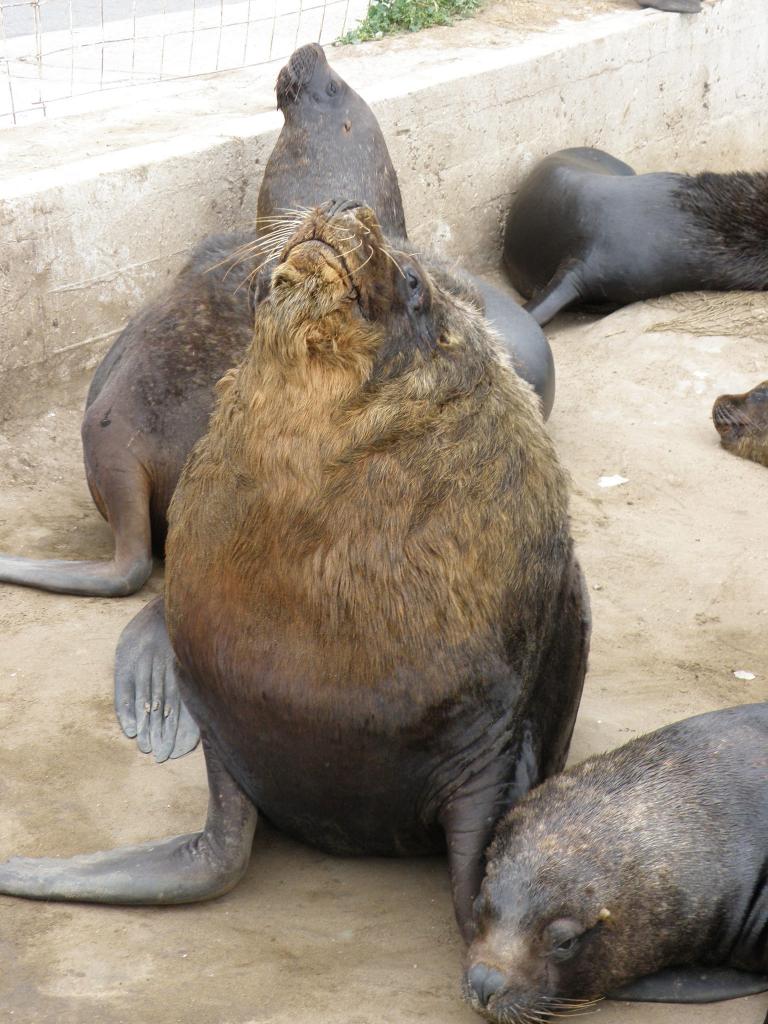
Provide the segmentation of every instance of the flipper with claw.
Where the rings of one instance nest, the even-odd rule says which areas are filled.
[[[145,753],[153,753],[157,762],[183,756],[195,748],[200,738],[199,728],[182,701],[178,683],[178,668],[165,623],[163,598],[158,597],[146,605],[124,629],[117,646],[115,668],[115,711],[123,732],[130,738],[136,737],[139,749]]]

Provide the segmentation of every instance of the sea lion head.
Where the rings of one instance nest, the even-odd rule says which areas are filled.
[[[350,90],[347,84],[330,66],[320,45],[313,43],[299,48],[292,53],[287,63],[279,73],[276,84],[277,106],[288,120],[292,110],[298,106],[310,106],[315,113],[335,110],[344,103]]]
[[[488,853],[486,874],[474,908],[475,936],[468,951],[463,986],[465,998],[478,1013],[498,1024],[524,1024],[556,1020],[620,989],[624,984],[674,963],[688,962],[697,941],[696,898],[679,879],[696,873],[689,862],[697,858],[681,843],[669,821],[654,825],[647,804],[620,793],[632,770],[616,760],[610,786],[594,776],[591,762],[547,781],[518,803],[500,823]],[[706,854],[699,852],[700,867],[704,878]],[[677,807],[671,794],[666,802]]]
[[[733,453],[768,467],[768,380],[758,385],[750,391],[743,394],[733,395],[722,395],[715,401],[712,413],[714,424],[720,436],[722,446]]]
[[[431,401],[440,401],[442,392],[473,387],[492,349],[502,361],[480,313],[443,285],[438,271],[434,279],[425,265],[412,253],[396,247],[385,239],[373,210],[356,202],[334,200],[298,217],[283,232],[284,243],[271,278],[269,296],[257,310],[255,335],[263,352],[276,358],[284,368],[324,375],[326,382],[346,375],[348,387],[374,386],[417,364],[421,374],[411,375],[410,386],[415,394],[421,388]]]

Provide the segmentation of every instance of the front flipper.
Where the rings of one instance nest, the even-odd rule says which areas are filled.
[[[144,753],[152,752],[157,762],[183,756],[195,748],[200,738],[199,728],[182,701],[178,685],[177,664],[165,624],[163,599],[158,597],[146,605],[123,630],[117,647],[115,666],[115,711],[123,732],[130,738],[136,737],[139,748]]]
[[[488,766],[476,775],[466,780],[447,798],[438,815],[438,819],[445,833],[455,915],[462,936],[468,944],[474,936],[473,906],[483,878],[485,867],[485,852],[491,840],[496,823],[516,796],[514,785],[509,779],[508,756],[503,743],[499,741],[499,725],[490,727],[486,737],[489,751]]]
[[[239,881],[247,869],[258,813],[203,738],[208,776],[209,804],[205,827],[201,832],[116,850],[67,858],[15,858],[0,865],[0,893],[36,899],[147,905],[179,904],[209,899],[224,894]]]
[[[683,1003],[708,1003],[731,999],[768,991],[768,976],[739,970],[728,967],[712,967],[684,966],[665,969],[632,982],[609,994],[607,998],[625,1001]]]
[[[541,326],[547,324],[557,313],[581,299],[579,284],[581,273],[581,264],[571,261],[559,268],[545,287],[531,298],[523,307],[534,319]]]

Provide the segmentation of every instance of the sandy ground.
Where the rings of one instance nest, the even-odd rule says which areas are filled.
[[[692,713],[768,698],[768,548],[765,542],[768,471],[722,452],[708,415],[713,400],[723,390],[743,390],[765,378],[768,365],[768,296],[687,295],[629,307],[608,317],[562,316],[550,332],[558,368],[558,396],[549,427],[573,479],[573,527],[593,599],[594,631],[590,670],[573,748],[573,759],[617,745],[637,733]],[[32,903],[0,897],[0,1020],[62,1024],[291,1024],[470,1023],[477,1019],[457,993],[461,959],[443,861],[338,860],[293,842],[264,827],[258,834],[249,875],[230,895],[209,904],[171,909],[130,909]],[[158,767],[118,732],[111,709],[111,665],[121,627],[161,585],[160,569],[143,593],[124,600],[79,599],[0,587],[0,855],[70,853],[194,830],[202,820],[206,801],[201,753]],[[80,462],[79,423],[84,381],[52,397],[25,419],[5,424],[0,444],[0,550],[40,556],[108,556],[111,540],[88,495]],[[768,996],[705,1008],[604,1004],[596,1012],[597,1024],[762,1024]],[[600,476],[625,475],[625,485],[601,490]],[[754,682],[737,681],[734,669],[751,670]]]

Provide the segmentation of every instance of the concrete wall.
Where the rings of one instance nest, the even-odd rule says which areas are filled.
[[[702,14],[692,18],[628,9],[503,42],[496,33],[491,45],[451,48],[427,34],[389,48],[347,48],[330,52],[330,59],[376,110],[400,176],[411,237],[479,268],[497,263],[502,219],[518,182],[536,159],[555,149],[575,145],[599,145],[642,169],[763,169],[768,123],[768,23],[764,0],[709,0]],[[132,93],[127,106],[3,133],[0,160],[0,418],[51,379],[93,366],[130,315],[177,270],[190,247],[204,234],[241,227],[252,218],[262,171],[282,119],[267,109],[276,70],[263,68],[184,86],[164,95]],[[252,113],[257,98],[264,112]]]

